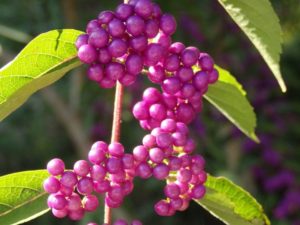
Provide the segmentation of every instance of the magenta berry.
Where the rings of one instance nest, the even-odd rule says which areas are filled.
[[[64,172],[65,166],[64,162],[60,159],[56,158],[48,162],[47,167],[48,172],[52,175],[55,176],[60,175]]]

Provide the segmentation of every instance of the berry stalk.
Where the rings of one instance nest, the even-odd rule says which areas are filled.
[[[111,139],[111,143],[118,142],[119,142],[120,137],[121,121],[122,108],[123,92],[123,87],[121,83],[119,82],[117,82],[115,93],[114,108],[113,117],[112,130]],[[112,208],[111,208],[106,204],[105,203],[104,210],[104,224],[110,225],[112,221]]]

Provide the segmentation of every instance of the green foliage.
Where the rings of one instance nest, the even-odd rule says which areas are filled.
[[[224,177],[218,177],[208,176],[208,179],[205,185],[207,189],[207,193],[202,200],[196,202],[206,209],[213,215],[218,218],[226,224],[231,225],[269,225],[270,223],[261,206],[250,194]]]
[[[220,77],[218,81],[214,85],[210,85],[208,91],[204,97],[212,104],[225,116],[234,124],[244,133],[249,137],[258,143],[258,139],[255,134],[256,120],[256,116],[252,107],[246,97],[246,93],[243,89],[240,83],[227,71],[219,67],[215,67],[219,72]]]
[[[47,201],[48,194],[44,191],[42,186],[43,180],[50,175],[44,170],[37,170],[35,171],[29,171],[16,173],[7,175],[0,177],[0,224],[3,225],[19,224],[33,219],[47,212],[48,208],[46,201]]]
[[[38,90],[43,88],[51,84],[61,78],[65,73],[81,64],[77,58],[76,53],[77,51],[74,44],[76,38],[83,32],[69,29],[64,30],[56,30],[41,34],[30,42],[20,53],[15,59],[0,70],[0,121],[2,120],[21,105],[34,93]]]
[[[237,24],[245,33],[258,50],[264,59],[275,76],[283,92],[287,91],[286,90],[286,86],[282,77],[279,64],[281,51],[282,51],[281,46],[281,34],[282,34],[280,25],[279,20],[270,3],[269,0],[219,0],[219,2],[225,9],[232,18]]]

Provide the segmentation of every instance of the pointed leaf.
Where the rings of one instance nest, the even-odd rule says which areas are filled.
[[[245,134],[252,139],[258,143],[258,139],[255,134],[256,120],[256,116],[253,109],[245,95],[246,93],[239,82],[227,71],[219,67],[215,67],[219,72],[219,79],[214,85],[209,85],[208,92],[203,96],[212,104],[225,116]]]
[[[15,173],[3,176],[0,177],[0,224],[5,225],[20,224],[33,219],[45,213],[49,210],[46,202],[48,195],[43,189],[42,184],[43,182],[49,175],[46,170],[38,170],[34,171],[30,171]]]
[[[49,85],[61,78],[65,73],[81,64],[76,56],[77,51],[75,47],[74,43],[81,31],[67,29],[65,30],[54,30],[40,35],[31,41],[20,53],[15,59],[1,69],[0,70],[0,121],[2,120],[26,101],[30,95],[36,92],[36,91]]]
[[[228,225],[270,225],[270,221],[265,214],[260,204],[246,191],[240,187],[236,185],[227,179],[223,177],[218,177],[208,176],[207,182],[205,184],[207,192],[202,200],[194,200],[199,204],[206,209],[213,215]]]
[[[271,3],[267,0],[219,0],[219,2],[225,9],[232,18],[237,24],[245,33],[258,50],[266,62],[273,73],[279,84],[283,92],[287,91],[286,90],[286,86],[283,79],[280,71],[280,67],[279,63],[280,59],[280,55],[282,50],[281,44],[282,40],[282,33],[279,21],[279,19],[273,9]]]

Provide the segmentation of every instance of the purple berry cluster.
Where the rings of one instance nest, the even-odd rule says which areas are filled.
[[[163,14],[158,5],[148,0],[132,0],[127,4],[120,4],[114,12],[110,11],[101,12],[97,19],[90,21],[87,26],[86,33],[78,37],[76,44],[79,59],[84,63],[89,64],[88,77],[97,82],[102,88],[113,88],[118,81],[125,86],[133,84],[139,74],[145,71],[150,81],[161,86],[161,91],[153,87],[147,88],[143,94],[143,99],[134,105],[132,111],[133,115],[139,122],[142,128],[150,132],[142,139],[142,144],[134,148],[131,155],[124,152],[124,147],[119,143],[106,144],[102,141],[95,142],[88,155],[89,162],[85,160],[80,160],[75,163],[72,171],[65,171],[63,161],[56,159],[49,161],[48,170],[51,175],[44,183],[45,190],[50,194],[48,204],[54,215],[61,218],[68,215],[72,220],[81,219],[85,211],[92,211],[96,209],[99,203],[93,193],[105,194],[105,203],[108,207],[115,208],[120,206],[125,196],[133,191],[133,180],[136,176],[147,179],[153,176],[155,179],[167,181],[164,191],[165,198],[157,202],[154,207],[156,213],[162,216],[171,216],[177,211],[183,211],[188,207],[191,199],[201,199],[205,193],[206,172],[204,171],[205,161],[202,156],[193,154],[196,144],[189,134],[188,126],[202,109],[202,98],[208,89],[208,85],[216,82],[218,78],[218,73],[214,66],[214,61],[207,53],[201,52],[197,47],[186,47],[180,42],[172,43],[171,35],[176,31],[176,22],[173,16],[169,14]],[[117,220],[114,225],[128,224],[122,220]],[[132,221],[132,225],[142,224],[138,221]]]
[[[98,18],[89,22],[86,29],[86,34],[80,35],[76,42],[76,46],[78,50],[78,57],[82,62],[90,65],[87,73],[89,78],[99,83],[100,87],[106,88],[110,88],[114,87],[117,81],[126,86],[130,85],[136,80],[136,76],[143,70],[144,65],[154,65],[161,60],[164,50],[162,45],[167,45],[172,42],[170,36],[176,31],[176,23],[174,17],[168,14],[162,14],[160,7],[149,0],[140,0],[138,1],[131,1],[127,4],[123,3],[118,6],[115,11],[104,11],[99,14]]]
[[[135,173],[134,166],[134,160],[132,154],[124,154],[124,148],[121,144],[116,142],[109,145],[101,141],[97,141],[91,148],[88,155],[89,162],[85,160],[80,160],[75,163],[73,167],[73,171],[65,171],[65,166],[63,161],[59,159],[54,159],[49,162],[47,166],[47,170],[52,176],[45,180],[44,184],[44,188],[50,195],[48,199],[48,205],[52,210],[55,217],[62,218],[68,215],[71,220],[79,220],[84,216],[84,212],[91,212],[97,209],[99,204],[98,199],[93,193],[106,194],[105,203],[112,208],[116,208],[120,206],[125,196],[132,192],[133,188],[133,178]]]

